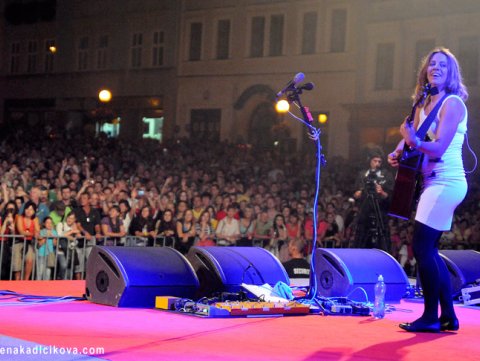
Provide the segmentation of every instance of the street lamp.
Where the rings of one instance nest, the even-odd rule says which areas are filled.
[[[112,93],[107,89],[103,89],[98,93],[98,97],[100,101],[100,102],[104,103],[108,103],[112,98]]]
[[[289,108],[290,106],[287,100],[283,99],[276,102],[275,107],[275,108],[278,113],[285,113],[289,111]]]

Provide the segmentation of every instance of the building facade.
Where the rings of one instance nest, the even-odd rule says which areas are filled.
[[[288,115],[278,115],[274,109],[275,94],[298,72],[304,72],[306,81],[315,83],[315,89],[302,93],[302,101],[315,115],[324,114],[329,118],[322,126],[322,143],[328,154],[357,158],[364,148],[376,145],[387,151],[399,141],[398,125],[410,111],[410,98],[419,61],[434,46],[447,46],[459,57],[469,89],[470,133],[478,130],[478,68],[479,62],[480,2],[472,0],[273,0],[161,0],[106,0],[101,2],[86,0],[39,0],[26,2],[11,1],[2,9],[0,43],[3,55],[0,65],[0,124],[42,124],[54,121],[66,123],[72,128],[105,123],[120,124],[119,136],[131,138],[143,137],[154,124],[164,138],[187,137],[247,143],[269,148],[277,144],[287,150],[309,150],[306,128]],[[100,104],[97,95],[102,87],[112,91],[112,101]],[[27,15],[26,6],[36,6],[36,16]]]

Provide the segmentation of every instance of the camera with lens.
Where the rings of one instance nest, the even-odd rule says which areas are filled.
[[[376,189],[376,185],[383,185],[386,181],[384,176],[373,170],[370,170],[364,179],[364,189],[367,194],[371,195],[375,195],[377,194]]]
[[[376,194],[377,175],[376,174],[375,172],[370,170],[364,179],[364,188],[367,194]]]

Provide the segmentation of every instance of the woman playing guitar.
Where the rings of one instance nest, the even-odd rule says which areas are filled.
[[[420,318],[410,323],[403,323],[398,326],[409,332],[433,332],[458,330],[459,323],[454,311],[449,274],[445,264],[438,254],[438,243],[443,231],[451,230],[452,219],[455,208],[461,203],[467,193],[467,185],[462,158],[462,147],[467,129],[467,109],[464,103],[468,96],[467,90],[463,83],[458,62],[453,54],[446,48],[436,48],[425,58],[420,67],[413,99],[415,100],[422,96],[422,89],[427,82],[439,92],[430,93],[423,104],[415,110],[413,126],[406,121],[399,127],[403,139],[394,151],[388,157],[389,164],[394,167],[398,167],[404,145],[421,152],[423,156],[420,171],[423,177],[423,186],[416,212],[413,242],[414,253],[417,263],[424,296],[424,312]],[[431,141],[425,141],[417,136],[416,132],[428,115],[441,100],[442,104],[427,133]],[[441,307],[441,314],[438,318],[438,302]]]

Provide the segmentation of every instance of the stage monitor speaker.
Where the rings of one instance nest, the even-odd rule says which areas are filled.
[[[86,295],[89,300],[95,303],[121,307],[155,308],[155,296],[171,296],[191,298],[195,295],[199,285],[198,279],[191,265],[181,253],[169,247],[129,247],[95,246],[92,250],[87,262],[86,275]]]
[[[358,288],[364,288],[368,297],[368,301],[374,302],[374,286],[378,279],[378,275],[382,274],[387,287],[386,290],[385,301],[391,303],[399,303],[401,298],[405,295],[409,283],[408,278],[405,272],[398,262],[389,254],[379,249],[334,249],[318,248],[315,253],[315,277],[317,285],[317,295],[327,297],[347,297],[355,301],[366,301],[365,294]]]
[[[242,290],[241,284],[261,285],[268,284],[273,287],[279,281],[289,284],[289,278],[287,273],[283,266],[275,256],[265,249],[258,247],[191,247],[186,257],[191,263],[197,274],[200,284],[197,297],[209,297],[218,292],[237,292]]]
[[[444,260],[449,271],[452,287],[452,295],[457,296],[461,294],[461,289],[473,284],[480,279],[480,252],[473,250],[440,250],[440,255]]]

